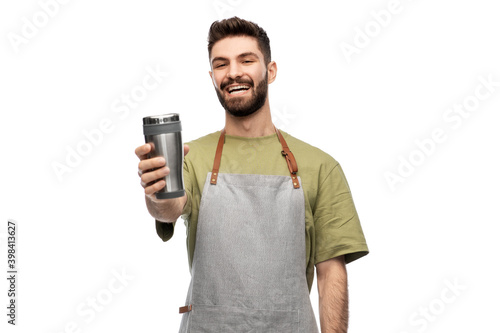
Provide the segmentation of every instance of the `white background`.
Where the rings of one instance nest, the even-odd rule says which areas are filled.
[[[145,208],[134,149],[143,142],[141,119],[146,115],[180,112],[185,142],[222,128],[224,116],[210,82],[206,43],[208,27],[215,20],[236,15],[256,22],[268,31],[279,75],[269,90],[272,109],[278,127],[328,152],[340,162],[346,173],[371,252],[367,257],[348,265],[351,304],[350,332],[412,333],[417,332],[499,332],[498,241],[499,158],[500,56],[498,9],[491,0],[459,1],[402,0],[382,28],[372,15],[390,7],[390,1],[251,1],[247,0],[171,1],[148,0],[134,1],[68,1],[44,19],[40,1],[3,1],[0,6],[1,212],[1,265],[6,273],[6,229],[8,218],[18,221],[18,326],[7,325],[7,280],[0,282],[1,326],[11,332],[176,332],[181,318],[176,312],[184,302],[189,279],[184,225],[179,222],[173,239],[165,244],[156,235],[154,222]],[[140,86],[149,68],[168,72],[162,83],[126,114],[114,112],[113,103]],[[85,146],[85,131],[93,131],[105,118],[113,125],[75,166],[58,178],[53,163],[65,164],[69,149]],[[484,96],[465,119],[450,121],[443,118],[454,104],[473,103],[477,88]],[[445,139],[429,145],[434,129],[441,129]],[[359,48],[348,57],[341,49],[342,42]],[[402,178],[391,188],[385,176],[389,172]],[[481,84],[480,77],[497,82],[489,91]],[[24,26],[35,19],[39,27],[34,33]],[[128,280],[120,284],[114,274],[125,274]],[[425,156],[415,141],[427,143]],[[367,28],[371,36],[363,39],[359,31]],[[317,310],[317,292],[312,290],[313,304]],[[399,165],[410,158],[417,166]],[[25,38],[21,44],[12,43],[14,37]],[[96,311],[89,304],[97,298]]]

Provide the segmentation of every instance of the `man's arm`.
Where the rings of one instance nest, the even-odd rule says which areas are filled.
[[[348,325],[348,298],[347,277],[344,256],[340,256],[317,264],[316,266],[317,274],[317,281],[319,297],[319,310],[321,329],[321,333],[346,333]]]
[[[153,216],[157,221],[167,223],[172,223],[176,221],[180,216],[187,201],[187,197],[186,194],[182,197],[171,199],[154,199],[149,196],[146,196],[146,205],[151,216]]]

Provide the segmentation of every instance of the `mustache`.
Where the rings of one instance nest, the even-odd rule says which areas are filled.
[[[220,88],[221,91],[225,89],[228,85],[235,84],[248,84],[252,87],[254,86],[253,81],[250,79],[229,79],[221,83]]]

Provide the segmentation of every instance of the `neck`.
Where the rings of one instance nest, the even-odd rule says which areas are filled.
[[[247,117],[236,117],[226,112],[225,127],[226,134],[235,136],[250,137],[260,137],[275,134],[275,129],[272,120],[268,98],[263,107]]]

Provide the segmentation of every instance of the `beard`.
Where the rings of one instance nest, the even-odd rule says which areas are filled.
[[[238,117],[245,117],[250,115],[262,108],[266,101],[268,92],[268,75],[267,72],[265,78],[259,82],[256,88],[253,82],[251,79],[245,80],[232,80],[232,79],[222,83],[220,89],[215,89],[218,98],[221,104],[226,111],[233,116]],[[244,98],[232,97],[234,98],[225,99],[223,95],[224,88],[228,85],[236,83],[250,84],[250,88],[255,88],[248,100],[244,100]]]

